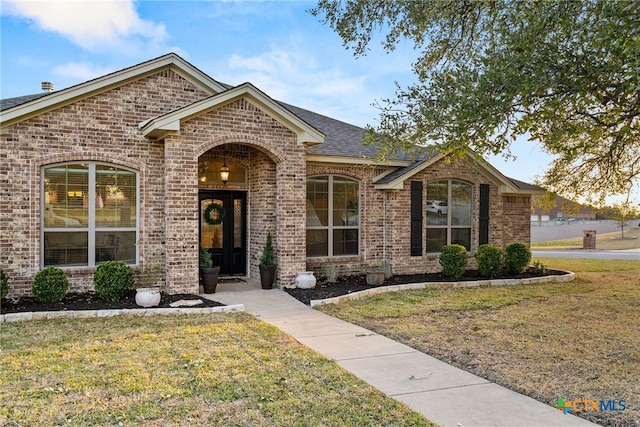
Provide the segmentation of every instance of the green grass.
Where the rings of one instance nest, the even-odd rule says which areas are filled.
[[[575,271],[577,279],[570,283],[525,285],[501,287],[416,290],[382,294],[337,305],[322,305],[318,309],[396,340],[461,368],[552,405],[561,397],[566,400],[585,399],[624,399],[628,409],[623,412],[592,412],[580,414],[602,425],[640,425],[640,274],[640,261],[625,261],[540,258],[547,267]]]
[[[432,425],[428,420],[346,372],[335,364],[299,344],[276,328],[243,314],[226,315],[164,316],[146,318],[120,317],[97,319],[63,319],[3,324],[1,333],[2,357],[0,364],[0,383],[4,386],[0,398],[0,425],[42,426],[47,425],[133,425],[156,426],[211,425],[261,426],[300,425]]]

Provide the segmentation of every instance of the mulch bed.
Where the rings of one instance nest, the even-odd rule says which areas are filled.
[[[127,292],[122,300],[118,302],[110,302],[101,300],[95,293],[68,293],[62,301],[57,303],[39,303],[32,297],[25,297],[2,300],[0,306],[0,314],[23,312],[118,309],[127,309],[142,308],[135,303],[135,289]],[[356,275],[352,276],[339,277],[335,283],[328,283],[322,277],[318,280],[315,289],[285,289],[286,292],[303,303],[309,305],[311,300],[326,299],[376,287],[366,283],[365,275]],[[407,275],[397,275],[385,280],[382,286],[411,283],[432,282],[449,282],[470,281],[483,279],[476,270],[468,270],[459,278],[453,279],[445,277],[440,273],[431,273]],[[215,307],[225,305],[193,294],[178,294],[170,295],[163,292],[159,308],[168,308],[170,303],[180,300],[200,299],[204,302],[195,307]],[[543,274],[538,274],[531,268],[524,273],[516,276],[500,275],[493,277],[497,279],[530,278],[566,274],[565,272],[556,270],[548,270]]]
[[[339,277],[335,283],[328,283],[322,278],[318,280],[315,289],[306,289],[288,288],[284,290],[292,296],[305,304],[309,305],[311,300],[318,300],[340,296],[376,287],[366,284],[366,275],[356,275],[358,276]],[[381,286],[385,286],[412,283],[435,282],[450,282],[473,281],[487,279],[486,277],[481,277],[476,270],[467,270],[460,278],[449,278],[444,276],[440,273],[430,273],[407,275],[397,275],[385,280]],[[556,275],[563,275],[567,272],[556,270],[548,270],[543,274],[536,273],[533,268],[530,268],[522,274],[518,275],[509,275],[503,274],[493,277],[493,279],[516,279],[542,277]]]
[[[44,303],[38,302],[32,297],[23,297],[15,299],[6,299],[2,300],[0,309],[1,314],[23,312],[58,311],[85,310],[128,309],[142,308],[135,303],[135,290],[127,291],[123,299],[118,302],[110,302],[102,300],[94,293],[68,293],[59,303]],[[199,299],[204,302],[194,307],[214,307],[223,306],[225,305],[193,294],[178,294],[170,295],[162,292],[160,305],[153,308],[168,308],[170,303],[180,300],[186,300]]]

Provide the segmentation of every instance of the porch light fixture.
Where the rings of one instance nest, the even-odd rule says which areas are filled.
[[[223,183],[225,186],[229,178],[230,170],[228,166],[226,164],[226,159],[223,163],[223,165],[220,170],[220,174],[221,180]]]

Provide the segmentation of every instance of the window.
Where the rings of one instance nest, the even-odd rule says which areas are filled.
[[[42,220],[43,266],[95,266],[101,262],[111,260],[124,261],[130,264],[137,264],[137,245],[138,225],[137,205],[139,184],[136,172],[112,165],[89,162],[52,165],[43,168],[41,189],[42,199]]]
[[[427,184],[426,218],[427,216],[426,248],[427,252],[440,252],[443,246],[450,244],[459,244],[463,246],[469,251],[471,250],[472,200],[472,185],[463,182],[454,180],[443,180]]]
[[[359,255],[359,182],[341,176],[325,175],[307,178],[307,217],[306,248],[308,257]]]

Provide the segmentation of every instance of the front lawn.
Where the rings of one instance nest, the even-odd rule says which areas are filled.
[[[43,426],[63,425],[78,426],[94,425],[151,426],[222,425],[251,426],[316,425],[379,425],[432,426],[428,421],[402,404],[389,398],[318,354],[308,349],[277,329],[245,314],[165,316],[35,321],[1,324],[2,356],[0,362],[0,425]]]
[[[375,331],[454,365],[551,405],[555,405],[560,397],[567,401],[580,399],[625,401],[625,411],[584,412],[580,414],[602,425],[640,425],[640,261],[608,261],[571,259],[540,259],[547,267],[576,271],[576,280],[570,283],[529,285],[506,287],[418,290],[382,294],[338,305],[319,306],[320,310]]]

